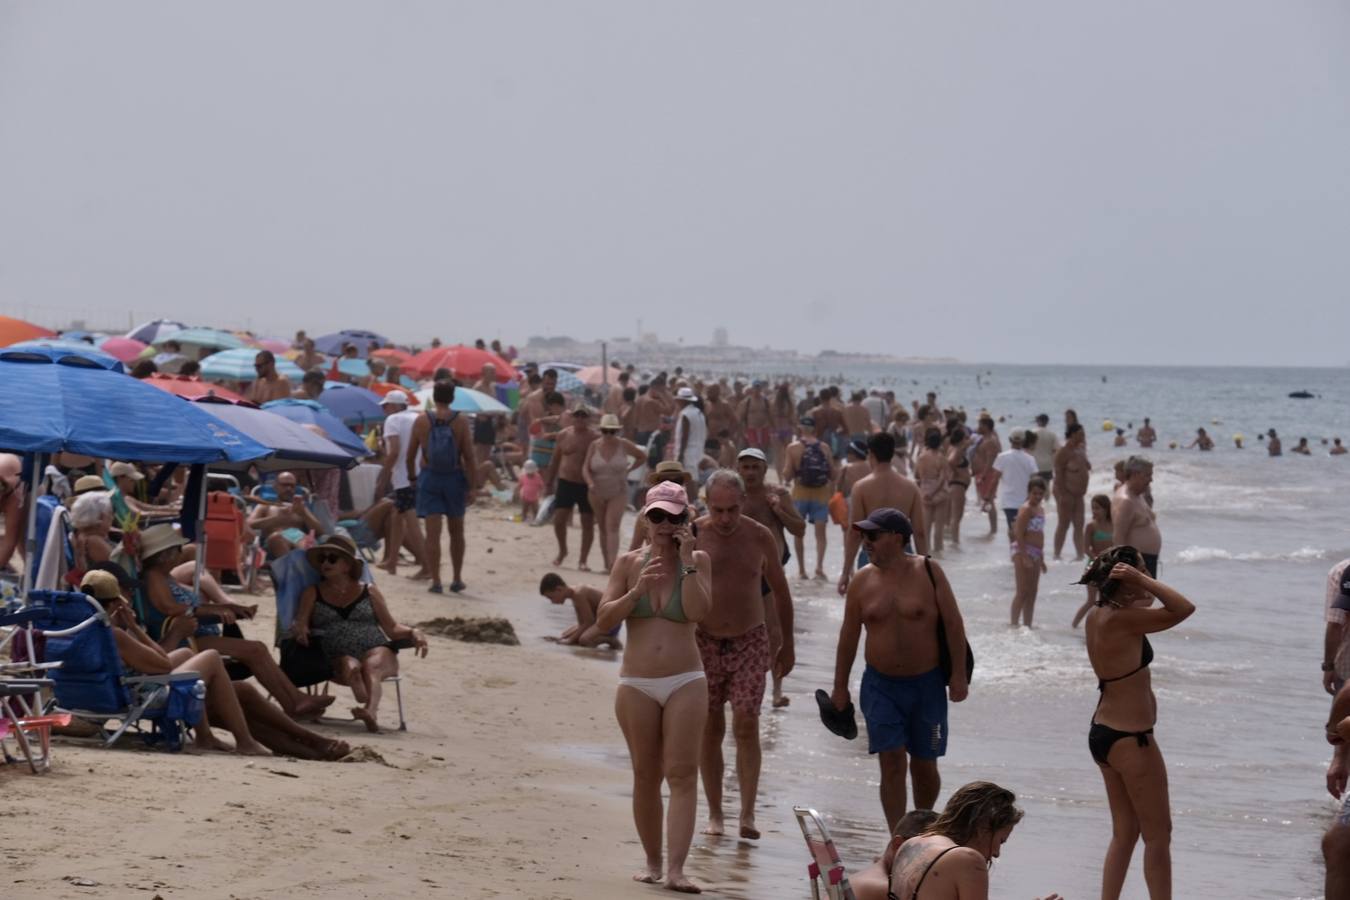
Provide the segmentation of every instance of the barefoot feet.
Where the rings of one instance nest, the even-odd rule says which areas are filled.
[[[696,894],[702,894],[702,889],[689,880],[682,872],[671,871],[667,873],[666,879],[665,888],[669,890],[683,893]]]
[[[363,706],[352,707],[351,712],[353,718],[362,722],[370,733],[379,733],[380,730],[375,717],[370,711]]]
[[[719,815],[710,816],[707,824],[702,831],[702,834],[718,836],[725,834],[723,818]]]

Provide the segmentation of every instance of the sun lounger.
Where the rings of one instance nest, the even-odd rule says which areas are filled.
[[[161,744],[173,752],[181,748],[187,729],[201,719],[206,687],[197,674],[192,672],[157,675],[127,675],[119,656],[108,616],[94,600],[79,592],[34,591],[29,594],[29,601],[47,614],[35,622],[42,632],[46,661],[60,664],[50,674],[58,711],[95,724],[107,747],[112,745],[131,729],[139,732],[148,744]],[[121,724],[111,732],[106,725],[113,719]]]
[[[821,900],[820,885],[824,885],[826,897],[830,900],[855,900],[855,896],[849,883],[846,871],[825,823],[814,809],[794,806],[794,812],[812,858],[808,871],[814,900]]]

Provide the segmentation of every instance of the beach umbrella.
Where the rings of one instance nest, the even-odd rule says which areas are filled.
[[[159,346],[166,341],[174,341],[184,347],[193,346],[206,350],[225,350],[249,347],[247,342],[239,337],[226,331],[206,328],[190,328],[166,334],[148,343]]]
[[[314,401],[298,399],[280,399],[263,404],[263,409],[286,418],[301,425],[313,425],[321,429],[328,439],[354,454],[363,458],[371,454],[360,437],[356,435],[340,420],[334,416],[322,405]]]
[[[290,342],[283,339],[271,337],[255,338],[253,342],[258,348],[268,350],[279,356],[293,353],[298,356],[299,351],[292,349]]]
[[[61,340],[80,341],[97,346],[100,342],[108,337],[108,335],[84,330],[68,330],[60,332],[58,336]]]
[[[400,390],[407,394],[411,405],[418,405],[420,402],[414,392],[417,386],[415,383],[405,377],[401,379],[404,383],[396,384],[388,382],[372,382],[367,389],[383,398],[391,391]]]
[[[203,378],[245,382],[250,382],[256,380],[255,360],[259,351],[255,348],[245,347],[215,353],[201,360],[201,374]],[[304,374],[300,368],[288,360],[276,358],[276,367],[279,374],[294,383],[300,382]]]
[[[147,349],[147,345],[135,339],[114,336],[105,339],[97,345],[100,350],[126,363],[135,360]]]
[[[0,316],[0,347],[8,346],[22,341],[56,337],[56,333],[52,331],[22,320]]]
[[[165,319],[155,319],[139,326],[126,334],[125,337],[146,344],[151,344],[161,339],[169,333],[186,329],[186,325],[178,321]]]
[[[595,388],[600,387],[607,383],[612,386],[616,383],[621,370],[610,367],[597,366],[589,366],[573,373],[583,384]]]
[[[468,388],[456,387],[454,398],[451,404],[451,410],[469,413],[511,413],[510,408],[495,398],[481,392]],[[427,388],[418,392],[416,396],[419,401],[429,409],[434,405],[432,397],[434,388]]]
[[[359,386],[338,382],[330,381],[325,383],[324,389],[317,401],[336,417],[348,425],[364,425],[383,421],[384,413],[381,407],[382,396],[375,392]]]
[[[339,358],[335,360],[333,368],[340,374],[355,378],[367,378],[371,374],[369,366],[365,359]]]
[[[564,372],[575,373],[585,368],[582,364],[562,362],[549,362],[537,365],[537,368],[541,373],[545,370],[550,368],[554,369],[560,373]]]
[[[412,358],[412,354],[402,349],[394,347],[382,347],[369,353],[369,357],[384,360],[388,365],[402,367],[406,362]]]
[[[314,338],[315,347],[318,351],[331,355],[341,355],[344,344],[351,344],[356,348],[358,355],[364,357],[368,355],[371,343],[378,343],[381,347],[392,342],[386,337],[374,332],[360,330],[344,330]]]
[[[572,372],[559,370],[557,373],[557,383],[556,390],[561,393],[568,394],[576,394],[583,393],[586,389],[586,384]]]
[[[283,416],[247,405],[236,405],[209,396],[192,404],[273,451],[266,459],[236,465],[242,469],[255,464],[262,471],[273,471],[297,468],[322,468],[331,467],[350,468],[358,463],[355,456],[334,442]],[[213,469],[231,468],[231,466],[213,465]]]
[[[246,398],[235,392],[216,384],[203,381],[199,378],[157,372],[141,380],[159,389],[191,401],[211,397],[230,403],[247,403]]]
[[[490,363],[496,368],[496,379],[501,383],[519,378],[516,371],[506,360],[494,353],[462,345],[425,350],[415,355],[402,366],[403,370],[414,376],[429,377],[439,368],[447,368],[453,371],[457,380],[475,379],[481,376],[484,364]]]
[[[50,339],[23,341],[10,346],[10,350],[36,349],[53,351],[62,357],[71,356],[81,359],[97,362],[101,367],[120,372],[125,370],[120,360],[82,341],[71,341],[54,338]]]

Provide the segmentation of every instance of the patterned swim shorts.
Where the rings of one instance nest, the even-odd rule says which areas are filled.
[[[700,629],[696,630],[696,639],[703,661],[708,687],[710,710],[719,711],[729,701],[735,714],[759,716],[766,685],[765,677],[771,666],[771,649],[767,626],[762,624],[741,635],[729,638],[721,638],[708,635]]]

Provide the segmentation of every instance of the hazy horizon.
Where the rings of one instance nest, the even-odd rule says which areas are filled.
[[[612,4],[242,3],[211,7],[133,1],[119,4],[6,4],[0,16],[0,312],[56,326],[79,317],[101,326],[165,315],[282,336],[362,326],[404,341],[498,339],[521,345],[530,334],[606,338],[652,331],[665,341],[704,344],[723,326],[733,344],[1027,363],[1344,367],[1348,361],[1350,257],[1340,249],[1350,218],[1350,10],[1338,3],[1146,2],[1124,6],[1056,0],[1007,5]]]

